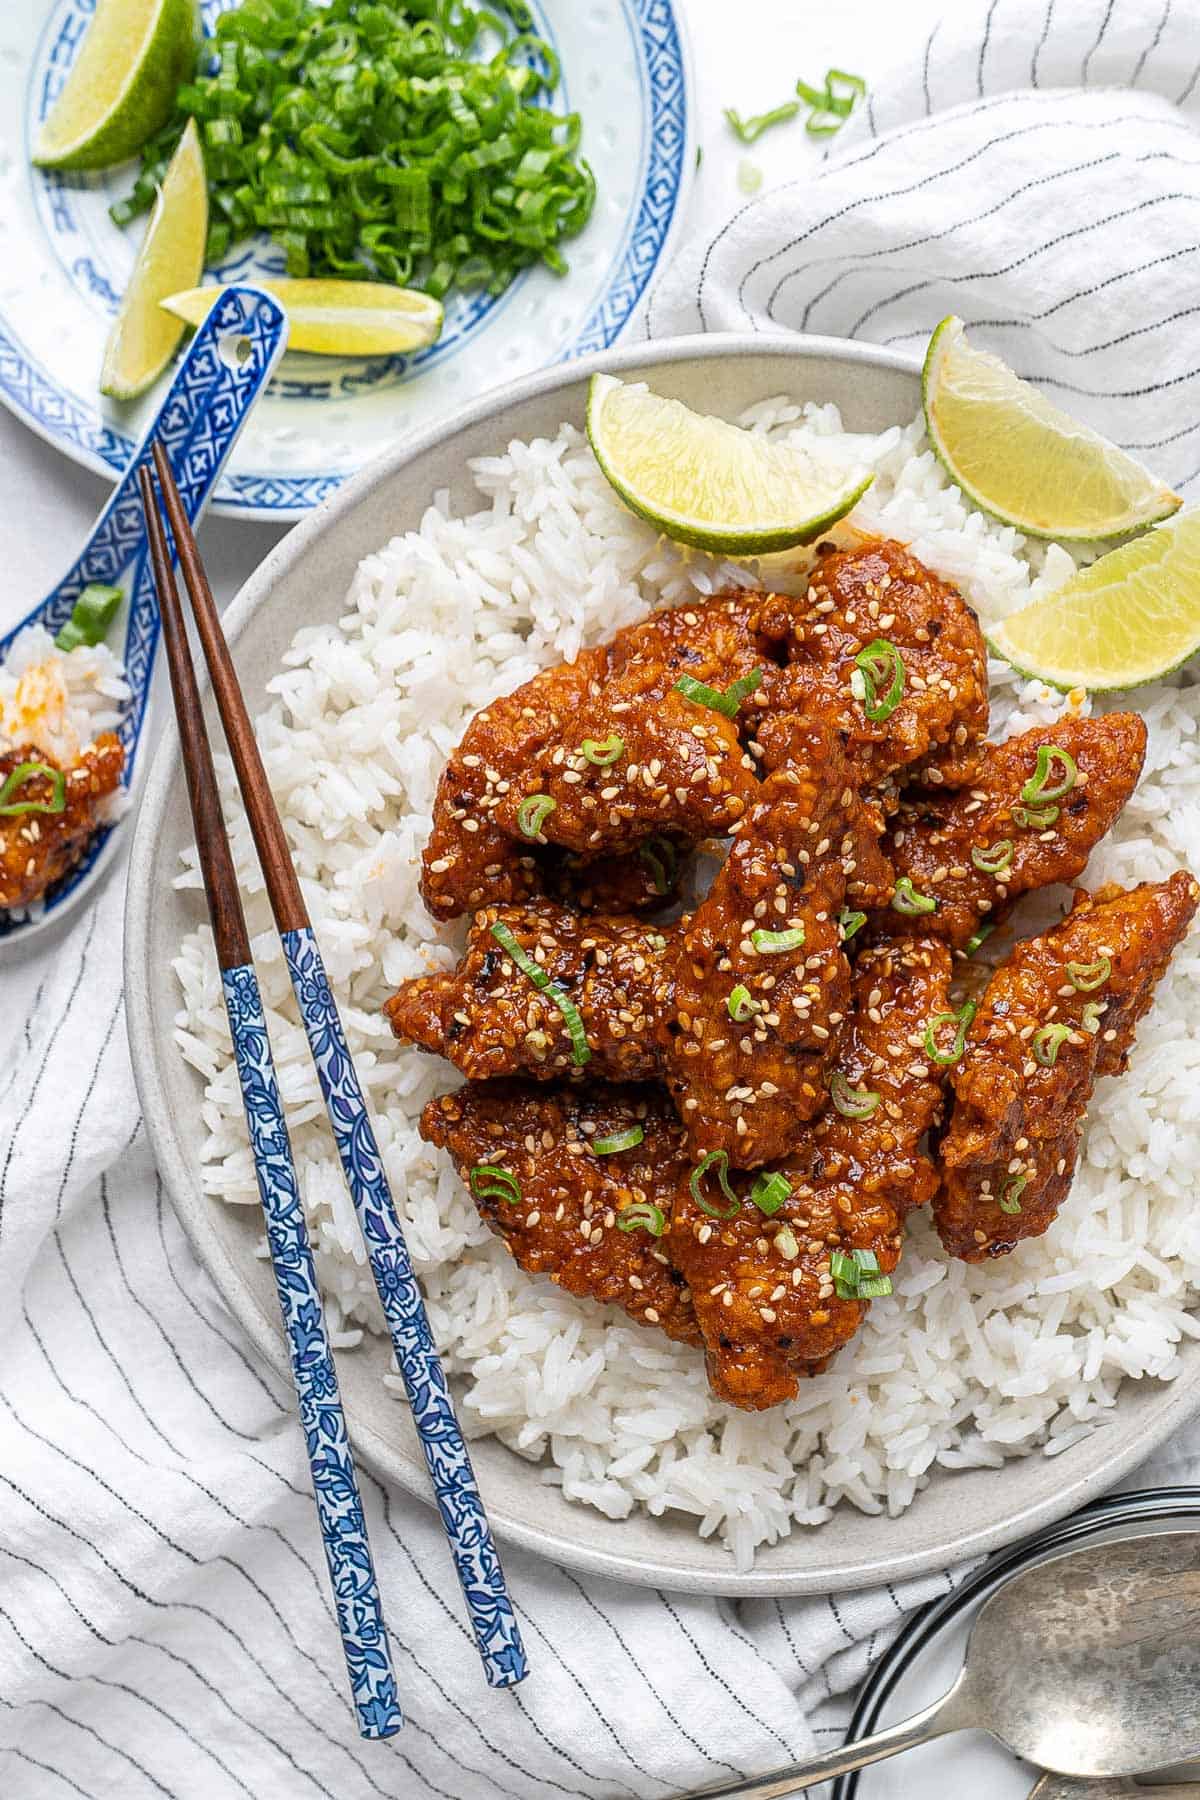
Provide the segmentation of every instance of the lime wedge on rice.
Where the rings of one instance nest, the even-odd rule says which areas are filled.
[[[1008,617],[988,632],[992,648],[1021,672],[1035,676],[1058,688],[1122,689],[1161,679],[1200,649],[1200,509],[1192,509],[1117,548],[1071,578],[1063,587]]]
[[[183,321],[164,311],[160,304],[163,298],[197,282],[202,271],[207,231],[208,209],[203,156],[194,120],[189,120],[166,172],[123,301],[106,346],[100,385],[103,393],[119,400],[134,399],[154,382],[170,360],[185,330]]]
[[[170,117],[178,87],[193,72],[199,29],[195,0],[100,0],[75,62],[35,142],[32,155],[35,165],[62,170],[87,170],[107,167],[131,157]]]
[[[873,478],[741,429],[723,420],[697,414],[675,400],[655,396],[646,386],[599,373],[591,378],[587,416],[588,437],[604,475],[628,506],[673,540],[719,554],[752,557],[812,541],[853,507]]]
[[[942,466],[976,506],[1030,535],[1060,540],[1108,538],[1123,535],[1170,516],[1183,502],[1139,462],[1051,404],[1035,387],[1017,377],[998,357],[969,347],[961,320],[952,315],[941,322],[930,339],[923,370],[924,413],[930,442]]]
[[[425,347],[437,340],[442,325],[443,308],[434,298],[422,292],[381,283],[324,279],[255,280],[254,285],[271,293],[283,305],[289,320],[289,349],[332,355],[404,353]],[[205,286],[174,294],[160,302],[167,311],[194,327],[201,324],[223,289],[217,286]]]

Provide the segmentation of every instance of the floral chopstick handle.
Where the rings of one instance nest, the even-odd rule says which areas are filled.
[[[504,1687],[521,1681],[527,1673],[525,1651],[507,1592],[502,1568],[409,1257],[364,1099],[314,934],[307,929],[282,933],[283,948],[375,1280],[489,1684]]]
[[[253,967],[246,965],[222,972],[223,988],[268,1239],[346,1664],[361,1735],[379,1739],[393,1735],[403,1726],[375,1574],[306,1223],[268,1039],[260,992]]]

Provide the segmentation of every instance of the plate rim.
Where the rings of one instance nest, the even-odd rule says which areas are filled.
[[[864,1588],[945,1569],[1007,1546],[1047,1527],[1109,1490],[1200,1409],[1200,1383],[1189,1383],[1184,1372],[1158,1387],[1149,1415],[1139,1420],[1115,1453],[1106,1443],[1106,1423],[1074,1449],[1095,1445],[1103,1451],[1072,1476],[1069,1450],[1060,1462],[1065,1480],[1050,1495],[1000,1519],[976,1525],[960,1540],[906,1553],[897,1546],[868,1560],[795,1569],[705,1570],[674,1565],[666,1543],[662,1562],[576,1544],[556,1530],[528,1524],[489,1500],[489,1513],[498,1535],[508,1544],[599,1577],[676,1591],[735,1597],[780,1597]],[[782,333],[705,333],[644,341],[552,366],[493,390],[374,459],[291,530],[266,556],[224,613],[226,630],[235,654],[239,640],[276,584],[341,513],[425,454],[440,439],[504,413],[511,406],[577,383],[596,372],[616,372],[689,360],[768,355],[792,361],[831,356],[851,364],[919,376],[920,360],[869,342]],[[237,1323],[278,1373],[289,1375],[282,1330],[262,1313],[225,1246],[205,1222],[211,1202],[187,1163],[171,1125],[169,1099],[155,1053],[154,1011],[144,949],[154,896],[153,851],[163,812],[182,768],[173,735],[168,732],[156,749],[133,826],[124,922],[124,981],[131,1062],[151,1148],[180,1221]],[[350,1438],[376,1474],[433,1505],[415,1463],[411,1482],[397,1464],[395,1443],[352,1413]]]
[[[653,11],[662,10],[678,43],[682,137],[678,180],[672,193],[670,217],[652,262],[639,274],[636,293],[604,347],[581,353],[568,346],[550,368],[576,366],[586,355],[604,354],[620,343],[656,281],[670,265],[686,221],[696,173],[695,149],[699,140],[694,51],[690,27],[682,0],[618,0],[637,31],[645,88],[653,103],[654,80],[648,50]],[[94,443],[116,436],[102,412],[89,413],[73,394],[57,389],[43,366],[31,360],[23,344],[13,336],[0,306],[0,406],[66,459],[115,485],[127,465],[115,466]],[[311,503],[271,505],[240,501],[221,492],[230,475],[224,474],[206,511],[215,516],[281,526],[302,522],[371,466],[370,461],[347,475],[326,471],[245,472],[257,482],[309,482],[317,496]],[[631,243],[609,282],[578,327],[581,335],[609,302],[634,254]],[[631,230],[649,190],[651,170],[647,171],[626,223]],[[24,396],[45,388],[50,396],[50,412],[38,413]],[[60,433],[63,414],[77,418],[79,437],[65,437]]]

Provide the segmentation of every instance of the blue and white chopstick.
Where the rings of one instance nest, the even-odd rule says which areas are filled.
[[[262,1207],[324,1547],[359,1731],[366,1739],[391,1736],[403,1726],[379,1594],[307,1229],[231,852],[222,817],[212,757],[164,533],[148,469],[142,467],[140,481],[194,825]]]

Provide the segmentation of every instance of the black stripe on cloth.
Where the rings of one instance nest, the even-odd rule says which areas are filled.
[[[1115,5],[1115,0],[1108,0],[1108,5],[1095,40],[1083,59],[1080,80],[1081,86],[1087,87],[1091,60],[1106,35]]]
[[[1188,82],[1177,98],[1174,104],[1178,106],[1184,105],[1191,97],[1200,79],[1200,63],[1197,64]]]
[[[1040,58],[1043,49],[1047,41],[1054,12],[1056,0],[1048,0],[1046,12],[1041,35],[1033,51],[1030,69],[1030,83],[1035,89],[1039,86],[1038,78]]]
[[[177,1800],[132,1754],[113,1744],[87,1722],[72,1717],[51,1701],[40,1699],[30,1703],[30,1707],[37,1706],[53,1714],[65,1724],[77,1729],[93,1739],[114,1755],[120,1757],[143,1775],[154,1789],[166,1796],[166,1800]],[[25,1642],[20,1633],[13,1628],[21,1643]],[[19,1710],[28,1711],[29,1707]]]
[[[42,1761],[18,1746],[9,1746],[7,1753],[55,1777],[74,1792],[83,1796],[83,1800],[90,1800],[86,1791],[78,1786],[64,1771]]]
[[[676,1610],[667,1594],[655,1588],[656,1596],[692,1649],[709,1678],[720,1685],[742,1712],[776,1741],[787,1755],[792,1755],[791,1746],[770,1724],[751,1709],[737,1692],[711,1664]]]
[[[43,977],[36,990],[30,1008],[25,1017],[19,1036],[25,1057],[31,1057],[33,1050],[32,1022],[40,1008],[45,988],[45,977]],[[13,1060],[13,1065],[6,1083],[0,1093],[0,1106],[7,1099],[23,1070],[22,1058],[18,1055]]]
[[[858,1641],[846,1626],[843,1620],[832,1595],[827,1595],[826,1600],[832,1616],[838,1628],[851,1646],[856,1645]]]
[[[930,60],[932,48],[940,23],[940,18],[932,28],[926,41],[923,58],[922,75],[922,84],[926,119],[932,114],[932,103],[929,77],[930,73]]]
[[[66,1156],[64,1160],[55,1202],[55,1220],[61,1219],[63,1199],[74,1163],[82,1120],[94,1094],[98,1079],[112,1042],[117,1023],[123,1012],[124,1004],[123,993],[119,993],[71,1128]]]
[[[1132,89],[1138,86],[1147,60],[1160,43],[1171,13],[1172,0],[1165,0],[1163,11],[1151,42],[1143,48],[1128,84]]]
[[[800,1654],[780,1601],[776,1596],[773,1602],[781,1630],[793,1657],[805,1678],[811,1680],[811,1672]]]
[[[976,80],[978,97],[982,99],[985,93],[984,78],[984,66],[991,38],[992,22],[1000,0],[990,0],[977,60]]]

